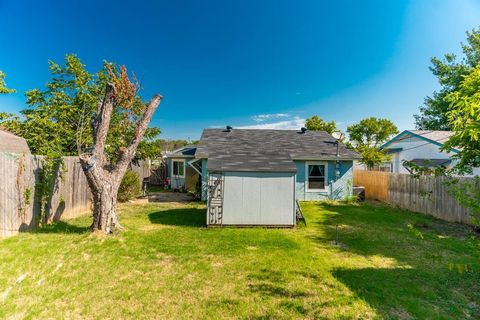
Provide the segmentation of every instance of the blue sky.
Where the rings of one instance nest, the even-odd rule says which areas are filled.
[[[430,58],[449,52],[460,53],[460,41],[465,41],[465,31],[480,26],[480,2],[465,0],[383,1],[157,1],[38,1],[0,0],[0,28],[2,35],[0,46],[0,69],[7,73],[7,85],[18,90],[17,94],[0,97],[0,111],[17,112],[25,107],[24,91],[34,88],[43,88],[49,78],[48,59],[61,62],[66,53],[76,53],[91,71],[96,71],[105,59],[125,65],[136,74],[144,89],[141,93],[146,100],[159,91],[165,98],[153,119],[153,124],[161,127],[163,138],[199,138],[202,128],[229,125],[236,127],[273,128],[299,128],[306,117],[316,114],[328,120],[336,120],[342,129],[368,116],[386,117],[394,121],[401,130],[413,128],[413,117],[425,96],[430,94],[438,85],[429,70]]]

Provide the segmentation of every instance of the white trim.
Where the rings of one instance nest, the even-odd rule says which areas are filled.
[[[328,187],[329,183],[328,178],[328,162],[326,161],[306,161],[305,164],[305,192],[328,192]],[[325,184],[323,189],[311,189],[308,187],[309,181],[309,165],[323,165],[325,168],[324,172],[325,176]]]
[[[191,167],[201,176],[202,176],[202,175],[201,171],[200,171],[192,164],[198,161],[201,161],[201,159],[192,159],[194,160],[187,161],[187,164]]]
[[[186,165],[185,164],[185,159],[177,158],[172,158],[171,173],[171,177],[185,178]],[[183,175],[174,174],[174,162],[181,162],[183,165]]]

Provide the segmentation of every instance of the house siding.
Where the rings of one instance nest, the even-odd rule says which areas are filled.
[[[340,200],[352,194],[353,176],[353,161],[340,161],[340,175],[338,179],[335,176],[336,161],[327,161],[327,178],[328,182],[326,190],[318,192],[316,191],[310,191],[306,190],[306,163],[310,161],[294,161],[297,169],[295,190],[297,199],[305,201],[317,201],[331,199],[336,200]],[[311,161],[315,163],[319,161]]]
[[[441,150],[441,147],[435,144],[426,142],[426,141],[417,137],[409,135],[405,135],[401,140],[391,142],[388,147],[388,149],[400,148],[404,150],[397,152],[392,155],[393,173],[411,174],[403,165],[403,160],[424,159],[450,159],[453,161],[449,164],[448,168],[454,167],[458,162],[458,160],[451,157],[457,153],[455,151],[449,152]],[[480,175],[480,168],[473,168],[473,175]]]
[[[327,161],[327,173],[328,183],[326,191],[318,192],[306,191],[306,162],[310,161],[294,161],[297,171],[295,178],[295,195],[297,200],[304,201],[318,201],[330,199],[336,200],[340,200],[348,196],[352,195],[353,177],[353,161],[340,161],[340,175],[337,180],[335,176],[335,167],[336,161]],[[207,160],[202,158],[202,184],[201,197],[203,201],[207,201],[207,191],[208,179]],[[311,161],[315,163],[320,161]]]

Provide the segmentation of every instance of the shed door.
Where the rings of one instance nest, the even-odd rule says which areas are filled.
[[[294,175],[291,173],[266,173],[250,172],[242,173],[226,172],[225,177],[223,199],[223,224],[228,225],[273,225],[282,226],[286,225],[290,226],[295,224],[295,216]]]
[[[207,219],[207,225],[221,225],[223,217],[223,204],[224,182],[224,176],[221,174],[210,174],[208,177],[208,204],[207,208],[208,212]]]

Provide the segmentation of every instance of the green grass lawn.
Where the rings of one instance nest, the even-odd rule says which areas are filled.
[[[204,228],[205,216],[203,204],[195,204],[172,207],[160,204],[121,205],[121,220],[127,230],[119,235],[104,237],[88,234],[89,217],[48,226],[36,233],[25,233],[0,241],[0,318],[112,318],[175,319],[208,318],[288,319],[293,318],[322,319],[381,318],[404,319],[453,319],[478,318],[480,313],[480,242],[466,227],[439,221],[421,215],[374,205],[328,205],[311,202],[302,204],[309,226],[292,229],[264,229]],[[338,224],[340,245],[333,243]]]

